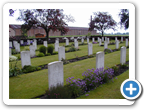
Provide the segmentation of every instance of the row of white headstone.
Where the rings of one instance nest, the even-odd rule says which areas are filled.
[[[54,61],[56,62],[52,62],[48,64],[48,81],[49,89],[54,86],[57,87],[58,84],[61,85],[65,84],[64,83],[64,77],[63,66],[63,62],[61,61]],[[96,55],[96,69],[99,68],[104,68],[104,52],[97,52]],[[126,63],[126,47],[122,46],[124,47],[121,47],[121,51],[120,62],[123,66],[124,63]]]

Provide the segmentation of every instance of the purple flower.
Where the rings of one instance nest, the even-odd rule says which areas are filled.
[[[89,96],[89,94],[84,95],[87,96]]]

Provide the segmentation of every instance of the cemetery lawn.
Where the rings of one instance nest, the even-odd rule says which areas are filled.
[[[9,78],[9,98],[12,99],[30,99],[41,95],[45,93],[45,89],[46,91],[48,88],[48,69],[44,69],[44,70],[34,72],[26,74],[21,75],[14,77]],[[66,79],[73,76],[76,80],[78,78],[82,79],[82,73],[88,69],[96,68],[96,58],[94,57],[92,58],[90,58],[72,63],[65,65],[64,66],[64,86],[66,83]],[[111,67],[115,65],[120,63],[120,51],[116,51],[116,52],[105,54],[105,70],[106,68],[107,67]],[[118,85],[117,84],[124,80],[128,78],[128,77],[120,75],[117,80],[112,83],[106,84],[102,86],[106,86],[105,88],[109,88],[107,86],[114,85],[110,87],[114,87]],[[128,62],[129,58],[129,49],[127,49],[126,59]],[[31,64],[34,65],[38,65],[39,63],[42,64],[42,61],[41,63],[39,59],[38,61],[34,61],[36,62]],[[48,65],[49,61],[47,60],[50,59],[54,57],[54,56],[47,56],[50,57],[46,59]],[[86,55],[87,55],[87,44],[85,48],[85,46],[80,46],[86,49],[83,49],[86,51]],[[108,90],[111,91],[108,95],[113,95],[113,89]],[[107,97],[110,98],[120,98],[115,95],[113,96],[115,97]],[[100,46],[100,49],[95,49],[98,51],[103,50],[103,46],[102,49]],[[56,62],[58,58],[57,54],[56,56],[55,54],[55,59]],[[103,90],[96,88],[97,92]],[[46,57],[42,57],[43,60],[44,62],[45,58]],[[38,59],[40,58],[33,58],[35,59],[31,59],[31,60]],[[103,89],[105,92],[106,90],[103,87]],[[66,53],[66,57],[67,55],[69,53]],[[115,48],[115,45],[112,47]],[[104,98],[105,98],[105,96],[101,97]],[[82,56],[83,56],[82,52],[80,55],[82,54]],[[95,46],[99,47],[96,45],[95,45]],[[72,57],[71,55],[70,58]],[[52,60],[54,61],[54,59]],[[94,52],[95,54],[95,51]],[[35,64],[36,63],[38,64]]]
[[[124,98],[121,93],[120,91],[120,87],[123,81],[129,78],[129,70],[126,71],[122,74],[118,76],[113,79],[114,82],[111,81],[111,82],[104,84],[103,84],[97,88],[89,92],[88,92],[84,94],[89,94],[88,96],[84,95],[81,96],[76,99],[124,99]]]
[[[58,61],[58,54],[56,55],[46,56],[42,57],[32,58],[31,61],[31,65],[34,66],[38,66],[47,64],[54,61]],[[79,49],[79,51],[71,52],[65,54],[66,56],[66,58],[67,60],[72,59],[77,57],[81,57],[87,55],[88,55],[88,45],[81,45],[83,46],[79,46],[80,51]],[[98,51],[103,51],[104,49],[104,47],[103,46],[99,46],[99,44],[93,44],[93,53],[100,52]],[[20,59],[17,63],[17,65],[19,68],[23,68],[21,66],[21,62]],[[113,49],[115,49],[115,45],[109,45],[108,48]],[[12,64],[13,67],[15,65],[15,61],[11,62],[9,62],[9,66]],[[125,46],[125,41],[124,43],[120,43],[119,46],[119,47],[121,46]],[[60,43],[61,46],[65,44],[66,43]],[[39,51],[36,51],[36,53],[37,55]],[[66,47],[66,49],[69,49],[69,47]],[[15,56],[17,56],[16,54]]]

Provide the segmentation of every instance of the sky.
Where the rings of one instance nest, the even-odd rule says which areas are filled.
[[[120,19],[118,15],[120,11],[120,9],[106,8],[70,8],[72,9],[68,8],[64,8],[63,11],[64,9],[64,14],[70,15],[73,16],[74,20],[75,18],[75,22],[74,23],[70,22],[66,23],[69,25],[67,26],[80,27],[89,27],[88,22],[89,24],[90,20],[91,14],[93,18],[94,16],[94,14],[92,13],[100,11],[101,12],[108,12],[117,23],[120,22]],[[9,24],[22,24],[24,23],[16,20],[18,18],[19,14],[19,9],[14,9],[16,10],[14,14],[14,17],[9,16]],[[129,30],[124,30],[124,28],[121,29],[119,24],[117,27],[117,29],[118,30],[114,31],[111,29],[104,31],[107,33],[115,33],[119,32],[124,33],[129,32]]]

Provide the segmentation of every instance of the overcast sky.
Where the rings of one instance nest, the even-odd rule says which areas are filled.
[[[71,15],[74,17],[75,21],[74,23],[69,22],[68,24],[67,22],[68,26],[79,27],[89,27],[88,24],[90,22],[90,18],[91,14],[93,18],[94,17],[93,12],[99,12],[97,11],[104,12],[108,12],[109,15],[110,13],[113,18],[117,23],[120,22],[120,19],[118,15],[120,11],[120,9],[106,8],[105,9],[103,8],[99,9],[101,8],[87,8],[89,9],[83,8],[75,8],[69,9],[71,8],[67,9],[69,8],[64,9],[66,8],[62,9],[64,10],[64,14]],[[17,19],[19,15],[19,11],[18,8],[14,14],[14,17],[9,16],[9,24],[21,24],[24,22],[19,22],[15,19]],[[120,27],[118,24],[117,31],[112,31],[114,30],[110,29],[104,32],[110,33],[113,32],[113,33],[120,32],[128,32],[128,30],[120,29]]]

